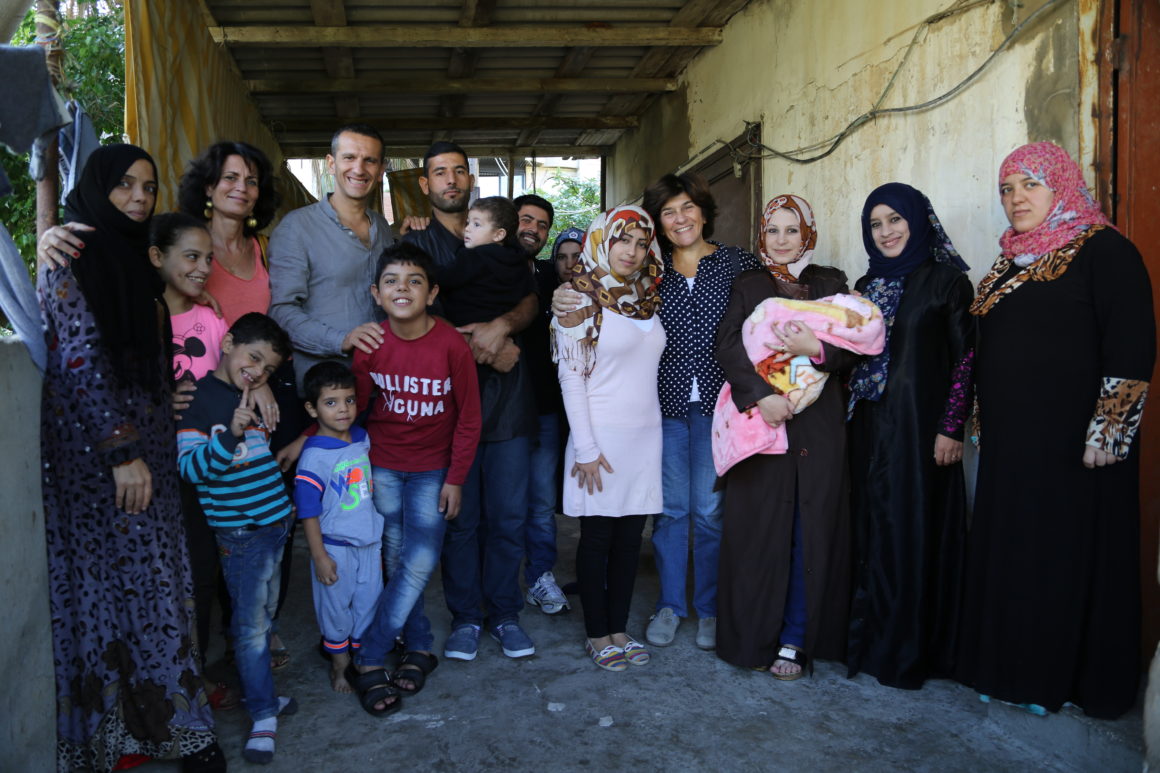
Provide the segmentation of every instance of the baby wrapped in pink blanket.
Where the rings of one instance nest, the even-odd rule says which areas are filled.
[[[742,339],[747,353],[756,370],[778,394],[784,395],[791,403],[796,415],[814,402],[824,387],[829,374],[815,368],[809,357],[791,355],[779,350],[781,343],[771,328],[793,320],[811,328],[819,340],[859,354],[874,355],[883,351],[885,330],[881,313],[874,304],[863,298],[851,295],[838,294],[814,301],[774,298],[767,299],[757,306],[742,325]],[[766,423],[756,408],[741,414],[734,404],[730,385],[727,381],[721,389],[714,411],[712,446],[717,475],[722,475],[736,463],[756,453],[777,454],[785,453],[789,445],[785,425],[773,427]]]

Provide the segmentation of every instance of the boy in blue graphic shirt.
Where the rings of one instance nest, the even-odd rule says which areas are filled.
[[[309,544],[313,569],[313,600],[325,650],[331,655],[330,679],[334,690],[341,693],[353,692],[344,675],[360,637],[374,616],[377,602],[382,589],[381,542],[385,519],[373,506],[369,439],[366,429],[352,425],[356,417],[355,375],[344,364],[324,361],[312,367],[304,376],[305,408],[318,424],[317,434],[306,441],[298,463],[295,484],[295,504]]]
[[[215,369],[197,382],[192,401],[177,423],[178,459],[181,476],[193,485],[218,545],[223,573],[232,603],[231,636],[247,708],[254,723],[242,755],[249,762],[268,763],[273,759],[278,715],[296,712],[295,701],[275,694],[269,646],[273,613],[277,606],[281,558],[290,523],[291,506],[279,468],[268,447],[269,433],[257,415],[251,390],[261,387],[291,351],[289,337],[271,318],[255,312],[239,318],[222,340],[220,361]]]

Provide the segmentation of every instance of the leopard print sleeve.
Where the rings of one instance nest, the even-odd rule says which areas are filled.
[[[1109,377],[1104,377],[1096,407],[1088,428],[1086,444],[1103,450],[1121,459],[1126,458],[1139,425],[1149,385],[1147,381]]]

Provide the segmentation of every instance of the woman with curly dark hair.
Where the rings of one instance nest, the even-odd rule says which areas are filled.
[[[205,290],[217,303],[228,326],[248,312],[268,313],[271,296],[266,250],[268,238],[259,232],[272,222],[280,201],[269,159],[260,149],[241,141],[220,141],[208,147],[202,154],[190,162],[178,185],[178,209],[192,216],[207,219],[212,242],[215,267],[205,283]],[[273,417],[271,446],[276,450],[297,436],[303,422],[301,406],[296,397],[292,364],[287,360],[259,394],[259,405],[264,405],[263,418]],[[201,550],[206,557],[199,572],[195,554],[195,583],[199,580],[199,633],[208,634],[209,585],[216,576],[216,564],[209,558],[215,547],[210,538]],[[288,587],[293,539],[291,532],[284,555],[278,610],[282,608]],[[275,670],[289,663],[289,654],[275,631],[270,645]]]
[[[253,311],[267,313],[270,302],[270,290],[265,255],[265,238],[257,233],[271,222],[279,204],[279,196],[275,187],[271,163],[261,150],[244,142],[224,141],[213,144],[189,164],[179,183],[178,206],[182,212],[208,220],[217,270],[211,272],[205,289],[219,304],[228,325],[244,314]]]

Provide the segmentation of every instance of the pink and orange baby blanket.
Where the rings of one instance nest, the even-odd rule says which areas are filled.
[[[780,350],[780,341],[772,330],[773,326],[794,320],[811,328],[820,341],[860,354],[873,355],[882,352],[885,340],[885,328],[881,312],[872,302],[858,296],[839,294],[813,301],[775,298],[767,299],[757,306],[742,325],[742,339],[747,353],[756,370],[778,394],[784,395],[792,404],[796,415],[814,402],[824,387],[829,374],[815,368],[809,357],[791,355]],[[788,450],[788,438],[785,426],[772,427],[764,421],[756,408],[740,413],[734,404],[730,385],[726,381],[719,394],[714,412],[712,446],[717,475],[722,475],[735,464],[757,453],[780,454]]]

